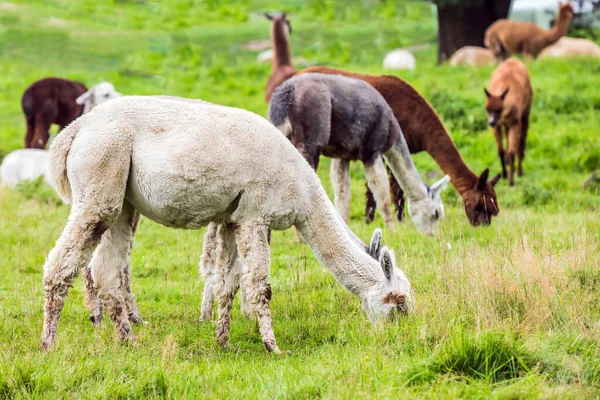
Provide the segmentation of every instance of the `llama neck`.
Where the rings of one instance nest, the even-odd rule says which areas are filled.
[[[559,14],[557,22],[553,28],[546,32],[544,39],[544,47],[553,44],[559,40],[559,39],[567,34],[569,26],[569,21],[567,17],[561,14]]]
[[[291,65],[291,57],[287,34],[286,32],[285,23],[281,21],[274,21],[272,25],[271,36],[272,46],[274,51],[274,55],[272,61],[272,66],[273,70],[279,67],[287,65]]]
[[[477,175],[467,166],[455,144],[436,113],[431,108],[431,116],[429,124],[423,127],[428,131],[422,132],[422,136],[427,138],[424,144],[425,149],[430,156],[436,161],[445,174],[449,175],[452,184],[461,195],[475,186],[478,181]]]
[[[425,184],[417,171],[410,154],[404,135],[400,133],[399,138],[390,149],[386,152],[384,156],[389,167],[405,192],[410,201],[418,201],[427,197],[427,188]]]
[[[379,264],[374,260],[352,239],[333,205],[320,185],[313,189],[314,194],[311,199],[311,209],[307,219],[297,226],[304,239],[311,248],[318,259],[323,263],[338,282],[351,292],[363,300],[368,290],[384,281],[384,274]]]

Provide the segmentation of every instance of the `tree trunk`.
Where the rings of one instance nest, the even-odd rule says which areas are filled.
[[[451,57],[453,53],[462,47],[467,45],[484,47],[484,37],[485,31],[492,23],[498,19],[507,17],[511,0],[480,0],[472,5],[442,5],[438,6],[438,63],[442,63]]]

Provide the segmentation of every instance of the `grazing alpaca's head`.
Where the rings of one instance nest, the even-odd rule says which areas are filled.
[[[499,174],[489,181],[487,179],[489,175],[489,169],[485,169],[474,187],[463,194],[463,201],[466,213],[469,220],[473,226],[489,225],[493,216],[498,216],[499,210],[496,195],[494,189],[495,184],[499,181],[501,174]]]
[[[488,90],[484,88],[484,91],[487,98],[485,105],[485,108],[488,114],[488,120],[489,124],[492,128],[503,121],[504,107],[504,101],[509,91],[509,87],[507,87],[500,95],[496,96],[491,94]]]
[[[365,311],[369,319],[375,324],[383,323],[399,316],[406,315],[413,310],[413,301],[410,283],[403,272],[396,267],[393,253],[385,247],[381,251],[379,262],[386,279],[381,284],[370,289],[364,298],[362,303]]]
[[[409,214],[417,229],[420,233],[425,234],[433,235],[436,230],[438,220],[444,218],[444,209],[440,194],[450,181],[450,177],[447,175],[427,189],[427,196],[418,200],[410,200],[408,203],[408,208]]]

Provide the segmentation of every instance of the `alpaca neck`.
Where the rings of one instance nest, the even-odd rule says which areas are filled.
[[[272,25],[271,37],[272,45],[274,51],[274,55],[272,61],[272,66],[273,70],[279,67],[287,65],[291,65],[291,57],[287,34],[286,30],[285,23],[281,21],[275,21]]]
[[[545,46],[551,45],[559,40],[559,39],[567,34],[569,26],[569,22],[570,22],[566,16],[559,14],[558,20],[553,28],[546,32],[544,43]]]
[[[305,241],[311,248],[318,259],[323,263],[338,282],[351,292],[363,300],[368,290],[384,281],[384,275],[379,264],[368,255],[353,239],[342,222],[336,210],[323,189],[320,185],[314,188],[314,194],[311,199],[311,209],[307,219],[297,226]]]
[[[458,192],[462,195],[467,191],[472,189],[478,183],[478,177],[465,163],[460,153],[443,124],[438,115],[428,103],[426,103],[430,115],[426,118],[429,122],[418,135],[427,138],[424,142],[424,149],[451,179],[452,184]]]
[[[390,149],[386,152],[384,156],[389,167],[410,201],[418,201],[427,197],[427,188],[425,184],[417,171],[412,159],[405,139],[401,132],[398,139]]]

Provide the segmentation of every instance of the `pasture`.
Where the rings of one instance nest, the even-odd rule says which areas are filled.
[[[416,299],[415,314],[380,329],[370,325],[357,299],[338,284],[304,244],[297,243],[294,231],[274,232],[271,247],[272,314],[281,356],[266,353],[255,322],[243,318],[236,298],[229,349],[220,349],[215,340],[215,324],[199,322],[203,283],[198,271],[204,231],[171,230],[142,217],[131,259],[133,291],[147,325],[135,325],[136,346],[119,345],[110,320],[94,330],[83,303],[83,283],[77,278],[63,311],[54,352],[40,352],[43,301],[42,266],[66,222],[69,210],[42,182],[29,182],[16,191],[0,190],[0,398],[226,398],[458,398],[592,398],[600,396],[600,184],[587,178],[600,168],[600,61],[582,60],[537,60],[528,63],[534,94],[524,174],[511,189],[504,179],[495,187],[501,212],[487,229],[470,226],[457,193],[451,186],[442,193],[446,215],[434,237],[420,236],[409,219],[384,232],[384,244],[395,250],[396,261],[411,281]],[[45,76],[61,76],[91,85],[107,79],[123,94],[165,94],[196,98],[266,114],[263,93],[271,65],[256,63],[256,53],[241,48],[249,40],[267,39],[270,25],[260,12],[287,9],[293,27],[291,53],[316,63],[367,73],[382,73],[381,62],[386,52],[397,47],[416,46],[417,70],[394,72],[414,86],[438,111],[467,164],[477,172],[489,167],[493,175],[501,171],[494,140],[484,108],[484,91],[493,68],[435,66],[435,20],[424,2],[358,2],[342,6],[329,1],[203,0],[173,0],[168,2],[31,0],[0,3],[0,149],[4,155],[23,146],[25,124],[20,105],[21,94],[30,83]],[[375,228],[384,226],[380,214],[370,226],[364,223],[364,179],[362,165],[353,163],[350,228],[366,242]],[[412,156],[420,173],[429,184],[442,177],[438,167],[426,153]],[[328,159],[323,157],[318,173],[332,199]]]

